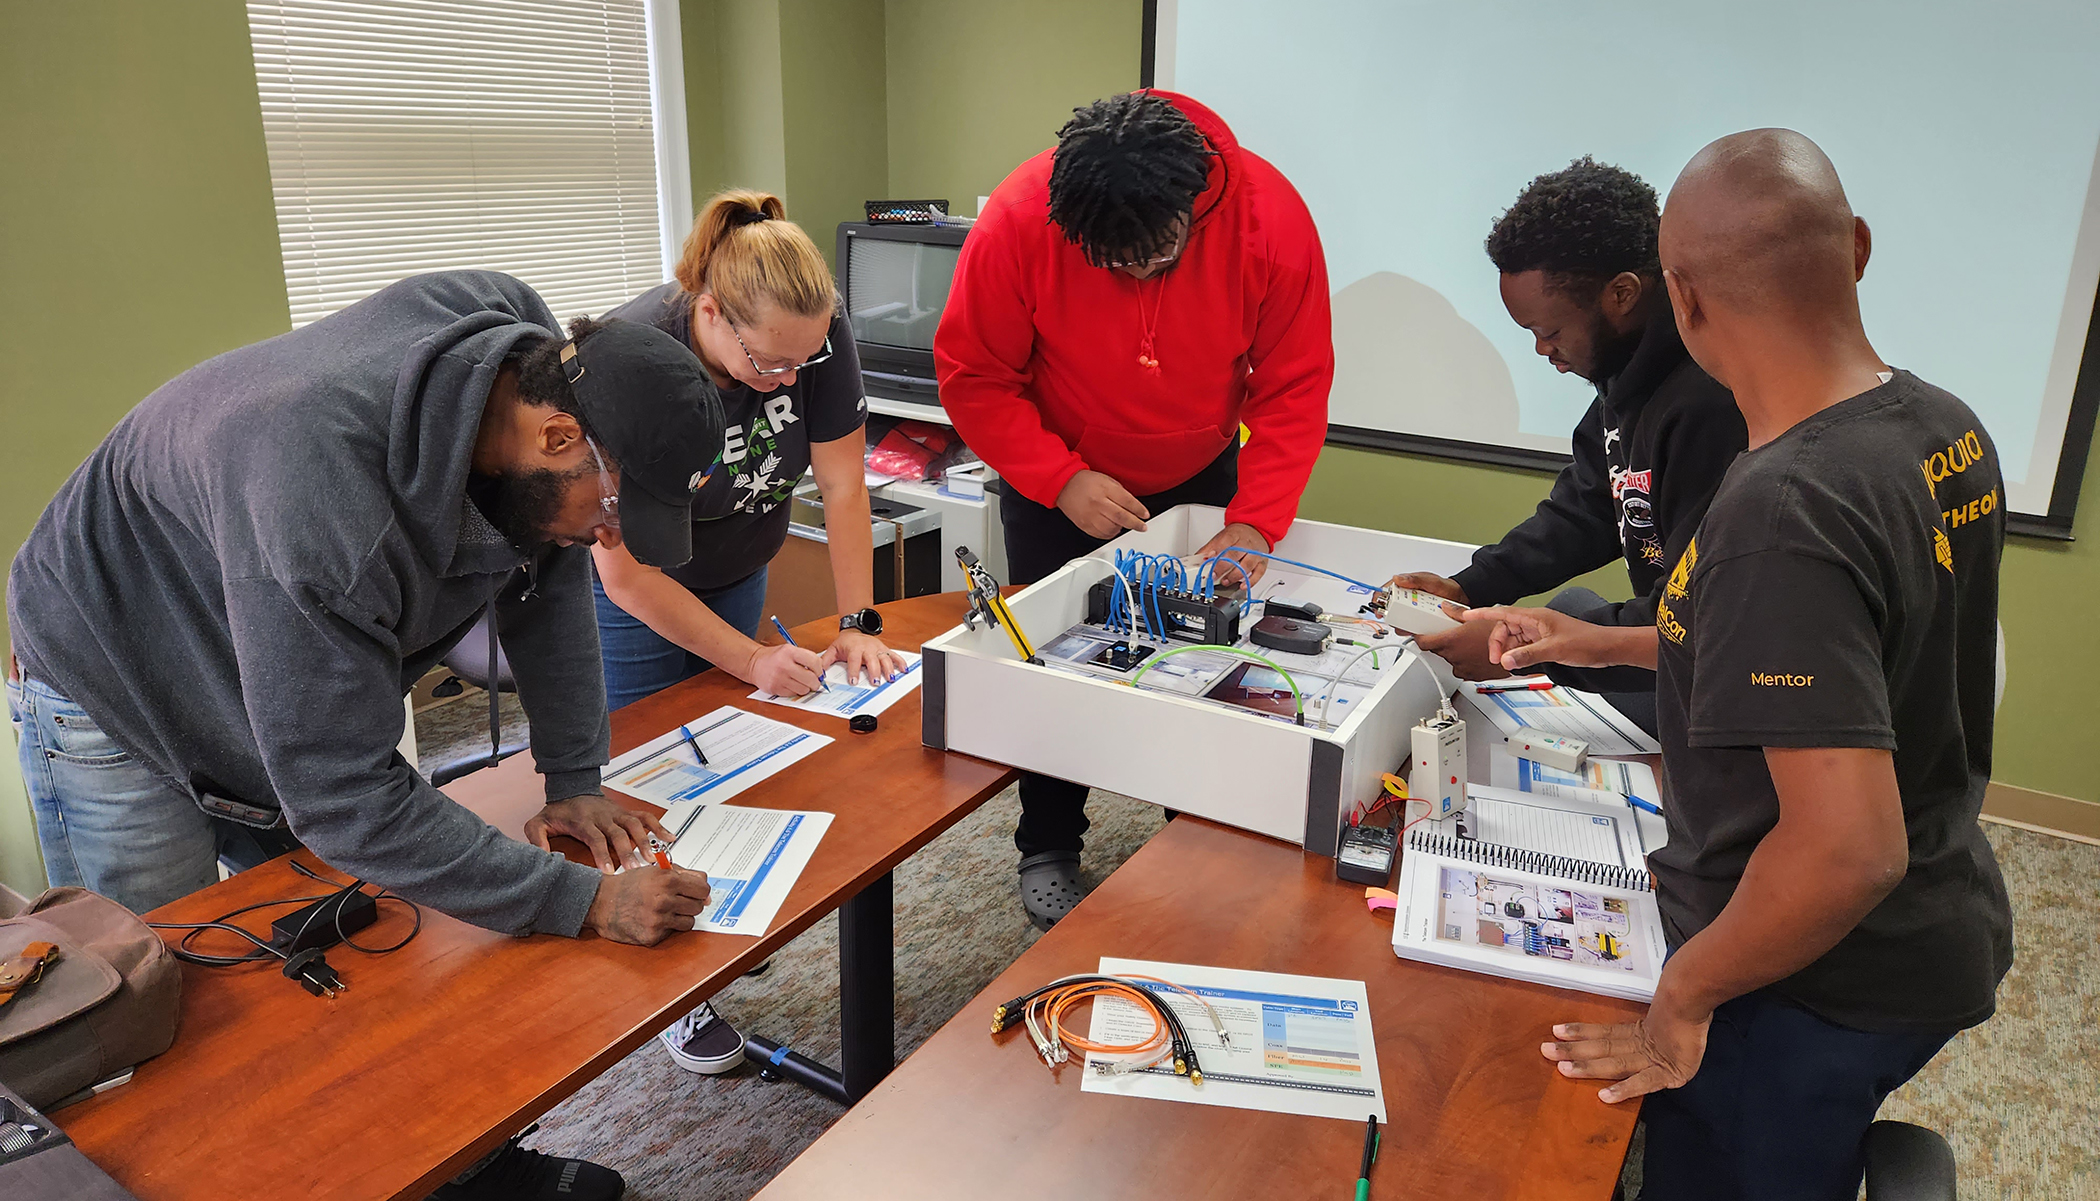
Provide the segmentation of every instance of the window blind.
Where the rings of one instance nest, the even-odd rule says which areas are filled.
[[[645,0],[253,0],[247,5],[293,326],[305,325],[408,275],[439,269],[484,268],[512,273],[539,291],[558,316],[598,315],[663,280]]]

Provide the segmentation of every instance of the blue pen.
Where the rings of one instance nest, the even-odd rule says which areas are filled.
[[[1638,809],[1659,816],[1663,816],[1663,811],[1656,805],[1636,796],[1629,795],[1627,799],[1629,804]]]
[[[788,646],[799,646],[792,637],[785,626],[775,614],[770,619]],[[828,686],[824,682],[820,672],[819,677],[819,690],[828,692]]]

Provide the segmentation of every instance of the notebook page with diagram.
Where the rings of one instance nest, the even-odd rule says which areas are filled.
[[[1474,786],[1465,812],[1441,822],[1427,823],[1410,832],[1404,844],[1393,938],[1395,954],[1403,958],[1635,1000],[1650,1000],[1667,950],[1636,823],[1628,812],[1576,799],[1542,797]]]

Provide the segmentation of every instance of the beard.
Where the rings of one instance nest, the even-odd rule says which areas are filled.
[[[552,540],[552,529],[566,503],[571,483],[596,469],[587,466],[563,473],[545,467],[494,476],[471,474],[467,486],[467,496],[498,531],[515,546],[529,550]]]
[[[1624,335],[1616,334],[1604,314],[1600,311],[1593,314],[1591,333],[1592,361],[1582,377],[1600,387],[1620,373],[1631,360],[1642,338],[1643,330],[1638,328]]]

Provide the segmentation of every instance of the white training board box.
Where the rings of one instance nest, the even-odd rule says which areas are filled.
[[[1411,729],[1457,686],[1442,660],[1410,651],[1332,730],[1298,725],[1212,702],[1024,662],[1003,631],[981,624],[957,627],[923,644],[924,743],[1113,792],[1299,844],[1318,854],[1334,855],[1342,819],[1354,805],[1376,799],[1384,772],[1405,770]],[[1120,549],[1190,557],[1223,527],[1221,508],[1185,505],[1149,519],[1147,532],[1126,534],[1098,552],[1101,561],[1081,558],[1007,599],[1031,642],[1039,647],[1084,620],[1087,590],[1114,574],[1107,561]],[[1452,575],[1469,564],[1473,546],[1300,519],[1274,553],[1373,585],[1410,570]],[[1314,601],[1330,612],[1354,613],[1371,591],[1273,561],[1254,591],[1260,599]]]

